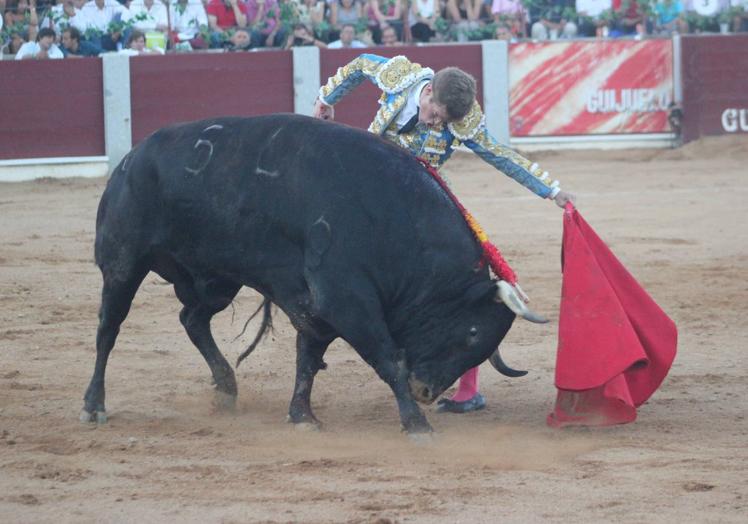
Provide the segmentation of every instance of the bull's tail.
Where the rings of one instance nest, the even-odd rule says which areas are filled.
[[[241,333],[233,340],[235,340],[242,336],[251,320],[256,317],[258,313],[262,310],[263,314],[261,325],[253,341],[239,357],[238,357],[236,365],[237,368],[244,359],[251,354],[265,335],[267,331],[273,329],[271,312],[272,302],[267,298],[264,299],[258,308],[249,318],[246,322]]]

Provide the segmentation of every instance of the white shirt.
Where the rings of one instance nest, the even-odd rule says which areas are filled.
[[[29,57],[35,57],[41,50],[41,46],[36,42],[26,42],[19,49],[15,56],[16,61]],[[47,52],[50,59],[63,59],[64,57],[62,52],[56,44],[52,44]]]
[[[198,34],[200,26],[207,26],[208,22],[205,8],[201,0],[188,0],[183,12],[182,7],[174,0],[170,5],[170,11],[171,25],[173,30],[178,32],[180,40],[189,40],[193,38]]]
[[[398,114],[395,120],[398,129],[402,128],[416,113],[419,107],[421,92],[431,80],[430,79],[424,80],[415,85],[410,91],[406,102],[402,109]]]
[[[337,40],[328,44],[327,49],[339,49],[344,48],[343,44],[341,40]],[[348,48],[364,48],[368,46],[362,42],[357,40],[353,40]]]
[[[62,31],[67,27],[74,26],[80,12],[80,10],[74,7],[74,15],[68,18],[67,14],[65,13],[63,4],[58,4],[51,7],[43,24],[44,27],[48,27],[54,29],[58,37],[60,36]]]
[[[145,5],[144,0],[133,0],[130,5],[129,9],[131,18],[135,18],[139,15],[144,15],[147,17],[143,20],[137,21],[133,24],[135,28],[143,32],[154,31],[158,26],[168,27],[168,16],[166,6],[159,0],[154,0],[153,4],[150,9]]]
[[[145,52],[141,53],[134,49],[129,48],[125,48],[118,51],[117,50],[117,54],[129,56],[152,56],[158,54],[165,54],[164,50],[158,47],[150,49]]]
[[[108,24],[119,15],[121,22],[128,21],[131,17],[128,9],[115,0],[106,0],[103,9],[99,9],[94,0],[90,0],[81,8],[80,12],[75,18],[75,26],[83,32],[89,28],[96,29],[102,32],[107,32]]]
[[[576,0],[576,11],[591,17],[597,17],[604,11],[612,8],[612,0]]]

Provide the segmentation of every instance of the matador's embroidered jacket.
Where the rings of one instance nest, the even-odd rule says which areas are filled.
[[[484,160],[543,198],[553,198],[560,190],[558,182],[550,179],[547,172],[507,147],[500,144],[488,133],[480,106],[476,100],[469,113],[459,121],[424,129],[425,126],[418,126],[410,132],[399,134],[395,118],[406,104],[410,90],[421,81],[432,79],[434,71],[411,62],[402,55],[391,59],[371,54],[363,54],[337,71],[320,90],[320,98],[323,103],[332,106],[367,78],[384,91],[379,100],[380,107],[368,131],[382,136],[407,149],[437,169],[452,155],[454,145],[464,144]]]

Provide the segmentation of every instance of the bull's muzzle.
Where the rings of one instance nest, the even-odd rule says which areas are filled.
[[[501,280],[496,283],[497,287],[496,300],[502,302],[518,316],[535,323],[547,323],[548,319],[534,312],[527,307],[526,302],[529,300],[519,286],[519,283],[514,286],[505,281]]]

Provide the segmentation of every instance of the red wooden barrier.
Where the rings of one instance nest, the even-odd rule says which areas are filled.
[[[457,66],[474,76],[478,82],[477,100],[482,101],[482,47],[478,44],[472,45],[455,45],[416,47],[379,48],[346,50],[322,50],[320,58],[321,82],[324,84],[328,78],[336,73],[337,69],[355,58],[362,53],[369,53],[390,57],[401,55],[407,56],[410,60],[437,71],[448,66]],[[366,129],[372,120],[378,108],[377,100],[381,93],[371,82],[365,82],[336,105],[335,120],[340,122]]]
[[[705,135],[713,135],[739,133],[748,133],[748,35],[744,34],[729,35],[706,35],[683,36],[682,41],[683,103],[683,138],[686,143]]]
[[[102,61],[96,58],[74,60],[46,60],[0,61],[0,140],[0,159],[88,156],[101,156],[105,155],[103,104]]]
[[[131,83],[132,136],[134,145],[155,130],[173,123],[220,116],[248,116],[280,112],[293,112],[294,106],[292,55],[290,51],[271,51],[254,53],[196,54],[172,55],[156,57],[135,57],[130,60]]]

